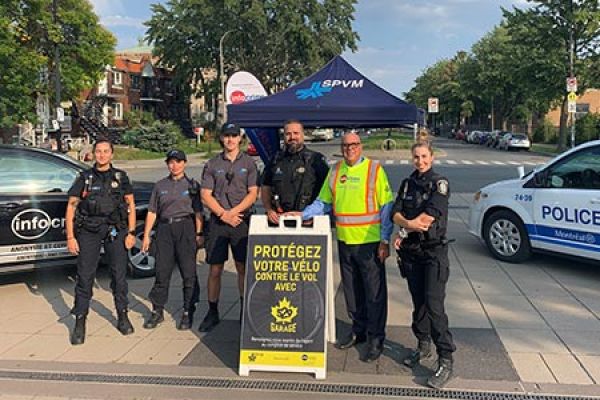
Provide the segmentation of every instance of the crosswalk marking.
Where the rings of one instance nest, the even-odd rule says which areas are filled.
[[[441,162],[440,160],[434,160],[434,164],[438,165],[442,163]]]
[[[505,163],[500,161],[490,161],[494,164],[499,165],[505,165]]]
[[[514,165],[518,166],[519,165],[538,166],[543,164],[543,162],[529,161],[516,161],[512,160],[508,161],[504,161],[492,160],[488,161],[482,160],[460,160],[443,159],[439,160],[435,160],[432,162],[436,165],[456,165],[460,164],[467,165],[476,165],[487,166],[496,165],[501,166]],[[411,164],[411,160],[405,159],[396,160],[392,159],[385,160],[379,160],[379,162],[385,165],[407,165]],[[338,160],[335,159],[326,161],[330,166],[334,165]],[[261,160],[256,162],[258,165],[262,164]]]
[[[485,161],[480,160],[476,160],[476,163],[482,165],[489,165],[489,163]]]
[[[402,160],[401,159],[400,164],[405,165],[407,165],[409,163],[408,160]]]
[[[447,163],[452,165],[456,165],[458,163],[454,160],[446,160]]]
[[[394,160],[386,160],[385,163],[387,165],[393,164],[394,162]]]
[[[508,164],[515,165],[521,165],[521,163],[516,161],[508,161]]]
[[[471,161],[467,160],[461,160],[462,164],[470,165],[475,164]]]

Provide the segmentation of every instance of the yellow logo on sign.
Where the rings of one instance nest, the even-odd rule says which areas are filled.
[[[574,92],[570,92],[567,97],[568,101],[569,101],[573,102],[577,100],[577,96]]]
[[[292,323],[293,319],[298,315],[298,308],[293,306],[289,300],[285,298],[281,299],[277,305],[271,308],[271,314],[275,319],[276,323],[284,324],[288,324]]]

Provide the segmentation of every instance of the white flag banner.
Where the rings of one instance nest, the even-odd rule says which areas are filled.
[[[240,71],[233,74],[229,79],[226,86],[226,104],[238,104],[258,99],[267,96],[267,94],[263,86],[253,74],[245,71]]]

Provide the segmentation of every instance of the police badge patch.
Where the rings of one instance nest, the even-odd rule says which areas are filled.
[[[438,181],[437,182],[437,192],[441,194],[442,195],[447,196],[448,194],[448,187],[449,189],[448,181],[446,180],[440,180]]]

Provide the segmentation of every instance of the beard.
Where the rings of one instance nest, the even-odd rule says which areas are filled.
[[[296,153],[300,151],[304,147],[303,143],[293,142],[289,142],[285,144],[286,151],[289,153]]]

